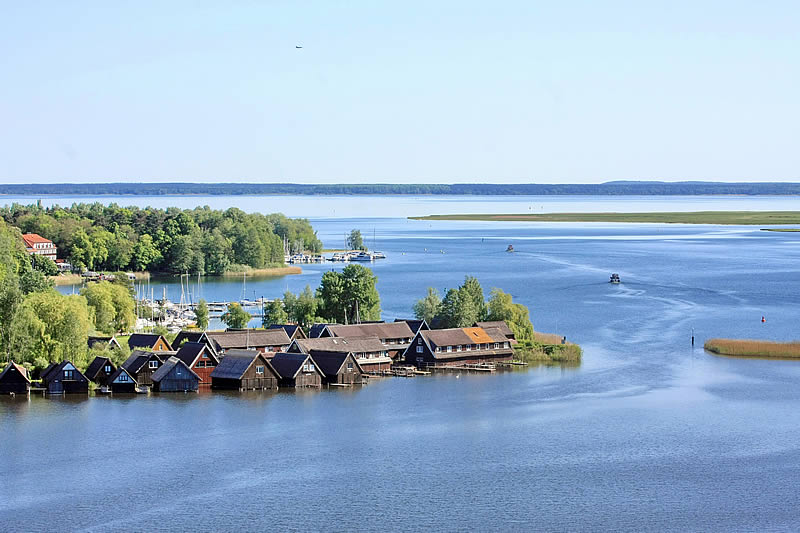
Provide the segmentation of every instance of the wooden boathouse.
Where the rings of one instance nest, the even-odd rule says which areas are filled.
[[[108,378],[108,384],[113,394],[137,393],[138,384],[133,375],[128,372],[122,365]]]
[[[318,388],[322,386],[322,382],[324,375],[315,362],[311,355],[302,353],[291,353],[281,352],[274,355],[270,362],[280,377],[279,385],[282,387],[301,388]]]
[[[324,375],[323,380],[323,384],[332,385],[351,385],[362,384],[366,379],[366,373],[359,363],[355,356],[350,352],[330,352],[313,350],[311,355]]]
[[[211,385],[211,373],[219,363],[219,361],[213,350],[204,343],[186,342],[179,349],[174,356],[181,360],[201,378],[201,384],[206,385]]]
[[[181,392],[198,391],[200,380],[200,376],[191,369],[180,359],[172,355],[151,376],[153,390],[156,392]]]
[[[280,376],[263,354],[256,350],[230,350],[211,373],[211,388],[216,389],[241,390],[253,390],[278,389]]]
[[[128,341],[128,345],[131,350],[134,350],[138,348],[148,349],[155,352],[168,351],[173,351],[172,347],[164,336],[156,334],[142,334],[141,333],[131,335]]]
[[[41,376],[43,386],[48,394],[88,394],[89,388],[89,381],[84,374],[79,371],[70,361],[63,361],[60,363],[51,365]]]
[[[471,327],[420,331],[404,354],[405,363],[422,368],[432,366],[463,366],[468,364],[489,363],[503,361],[511,361],[513,357],[511,342],[499,328],[487,328]]]
[[[12,361],[5,368],[0,375],[0,394],[27,394],[31,385],[31,381],[24,366],[19,365]]]
[[[92,382],[101,386],[107,386],[111,375],[115,373],[117,369],[108,357],[98,356],[89,365],[85,373],[86,377]]]

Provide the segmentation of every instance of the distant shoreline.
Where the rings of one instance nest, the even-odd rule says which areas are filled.
[[[800,211],[704,211],[700,212],[660,212],[638,213],[555,213],[533,214],[467,214],[433,215],[408,218],[415,220],[440,221],[498,221],[561,222],[590,222],[690,224],[735,225],[775,225],[800,224]]]
[[[354,184],[233,183],[193,183],[189,182],[109,183],[0,184],[0,196],[185,196],[339,196],[358,195],[381,196],[438,196],[442,195],[457,196],[800,196],[800,182],[708,182],[694,181],[672,182],[648,181],[614,181],[597,184],[548,184],[536,183],[504,184],[480,183]]]

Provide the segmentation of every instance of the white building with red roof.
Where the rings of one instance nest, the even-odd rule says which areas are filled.
[[[54,261],[57,259],[57,249],[53,242],[40,236],[40,235],[32,233],[27,233],[22,236],[27,252],[31,255],[43,255]]]

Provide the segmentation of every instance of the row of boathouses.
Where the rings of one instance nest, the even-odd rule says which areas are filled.
[[[128,342],[133,352],[118,368],[108,357],[96,357],[83,374],[69,361],[52,364],[40,373],[41,387],[32,388],[51,394],[88,393],[91,382],[102,392],[116,393],[190,391],[203,387],[215,389],[273,389],[281,387],[317,387],[362,384],[369,374],[387,374],[392,368],[413,366],[420,369],[490,364],[513,359],[514,334],[504,322],[477,323],[468,328],[430,329],[424,321],[411,320],[347,325],[332,324],[314,325],[309,337],[296,325],[278,325],[266,330],[231,330],[219,332],[181,332],[174,341],[175,348],[161,335],[133,334]],[[34,386],[25,368],[12,362],[0,373],[0,393],[24,393]],[[95,342],[117,342],[112,338],[95,338]]]

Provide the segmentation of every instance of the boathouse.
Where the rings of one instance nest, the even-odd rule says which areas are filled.
[[[205,385],[211,385],[211,374],[219,362],[218,358],[206,344],[193,342],[185,342],[176,353],[174,356],[181,360],[201,378],[201,382]]]
[[[132,334],[128,341],[128,345],[131,350],[134,350],[138,348],[148,349],[154,351],[173,351],[169,342],[162,335],[154,334]]]
[[[300,326],[296,324],[274,324],[270,325],[268,329],[283,329],[286,333],[290,340],[293,341],[298,338],[303,339],[308,338]]]
[[[319,337],[321,338],[301,339],[295,340],[289,348],[288,352],[310,354],[314,351],[337,352],[352,352],[365,372],[379,372],[390,370],[392,363],[388,348],[378,339],[373,337],[364,338]]]
[[[276,354],[271,360],[271,364],[280,377],[279,385],[282,387],[303,388],[319,388],[322,384],[323,375],[311,355],[300,353],[291,353],[281,352]]]
[[[230,350],[211,373],[211,385],[213,389],[246,390],[255,389],[259,390],[268,389],[277,389],[280,381],[280,376],[263,354],[256,350]]]
[[[127,371],[122,365],[110,377],[109,375],[108,383],[112,393],[118,394],[129,393],[133,393],[137,392],[138,383],[132,374]]]
[[[140,350],[134,350],[127,360],[121,366],[125,368],[128,372],[136,381],[139,385],[152,386],[151,376],[156,370],[162,366],[163,362],[162,358],[155,352],[151,352]],[[174,352],[169,353],[174,355]]]
[[[197,391],[200,383],[200,376],[189,368],[183,361],[174,356],[170,356],[164,363],[151,377],[153,391],[160,392],[180,392]]]
[[[350,352],[329,352],[314,350],[313,349],[311,355],[324,375],[322,384],[349,385],[362,384],[365,380],[366,373],[363,369],[354,355]]]
[[[117,369],[108,357],[98,356],[90,363],[84,375],[92,382],[102,386],[108,385],[109,378]]]
[[[255,349],[263,353],[285,351],[291,343],[290,339],[283,329],[255,329],[251,330],[232,330],[221,332],[207,332],[207,336],[211,343],[216,353],[222,358],[228,350],[237,349]]]
[[[122,347],[114,336],[88,336],[88,348],[91,349],[96,347],[104,349],[107,348],[111,349],[118,348]]]
[[[405,362],[419,367],[434,366],[460,366],[465,364],[486,363],[511,360],[513,356],[511,342],[498,328],[487,328],[473,327],[420,331],[415,337],[404,356]]]
[[[0,375],[0,394],[25,394],[30,390],[31,381],[26,370],[23,366],[19,365],[12,361],[5,368]]]
[[[89,381],[84,374],[79,371],[70,361],[64,361],[50,366],[46,372],[41,377],[43,386],[49,394],[88,394]]]

